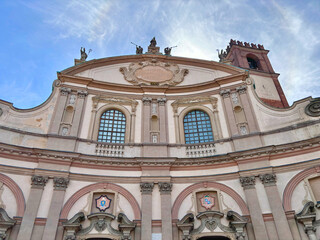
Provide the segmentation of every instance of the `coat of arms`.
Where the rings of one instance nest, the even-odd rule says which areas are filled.
[[[206,195],[204,196],[200,199],[201,205],[202,206],[207,210],[211,209],[215,204],[215,200],[213,196],[212,198],[210,195]]]
[[[96,203],[96,208],[97,208],[101,211],[103,212],[110,207],[111,199],[110,199],[105,195],[101,195],[99,198],[95,199]]]

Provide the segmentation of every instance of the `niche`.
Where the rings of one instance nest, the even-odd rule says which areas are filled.
[[[71,106],[67,106],[65,111],[63,119],[63,123],[71,123],[73,118],[74,108]]]
[[[242,108],[243,107],[237,106],[234,107],[234,112],[236,120],[237,123],[241,123],[246,122],[246,120],[244,112]]]
[[[158,132],[159,130],[159,120],[157,116],[155,115],[153,115],[151,119],[151,132]]]

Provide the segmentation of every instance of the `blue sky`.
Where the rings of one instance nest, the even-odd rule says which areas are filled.
[[[135,48],[130,42],[135,42],[146,49],[152,37],[156,36],[157,42],[160,47],[179,45],[172,50],[172,55],[218,61],[216,49],[225,49],[230,39],[263,44],[266,49],[270,50],[269,57],[275,71],[281,74],[279,78],[290,105],[298,99],[311,96],[320,98],[320,0],[305,1],[241,0],[161,0],[84,0],[0,0],[1,47],[0,70],[0,99],[12,102],[17,108],[29,108],[39,105],[48,98],[52,89],[52,83],[56,78],[56,72],[72,66],[75,58],[79,58],[81,46],[94,50],[89,55],[88,60],[112,56],[135,54]]]

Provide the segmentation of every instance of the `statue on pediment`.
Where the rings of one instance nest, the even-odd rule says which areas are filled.
[[[149,48],[150,47],[156,47],[157,42],[156,41],[155,37],[154,36],[150,42]]]
[[[88,56],[86,52],[85,53],[85,48],[83,47],[82,46],[80,50],[81,56],[80,60],[83,61],[85,61],[86,60]]]

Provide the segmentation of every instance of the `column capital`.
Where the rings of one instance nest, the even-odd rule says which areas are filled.
[[[48,181],[48,177],[44,176],[37,175],[33,175],[31,178],[32,184],[31,182],[32,188],[38,188],[43,189]]]
[[[221,89],[220,94],[223,98],[228,98],[230,95],[230,89],[224,89],[226,90],[222,90]]]
[[[237,87],[236,90],[239,94],[243,94],[246,93],[247,87],[246,85],[244,85]]]
[[[153,190],[154,184],[155,183],[146,182],[142,182],[144,183],[140,183],[141,193],[144,194],[151,194]]]
[[[267,173],[268,174],[263,174],[259,175],[260,180],[261,180],[264,185],[265,186],[269,186],[276,185],[276,176],[275,174],[271,174]]]
[[[143,104],[146,105],[150,105],[152,101],[152,98],[148,97],[143,97],[142,100]]]
[[[167,100],[166,98],[158,98],[157,101],[160,106],[164,106]]]
[[[69,182],[69,178],[59,177],[54,177],[53,181],[54,183],[54,189],[57,190],[66,190],[66,189],[68,186]]]
[[[161,194],[170,194],[172,190],[172,183],[168,182],[159,182],[158,185],[159,185],[159,189]]]
[[[79,98],[85,98],[88,94],[88,92],[87,91],[79,90],[77,92]]]
[[[240,177],[240,182],[242,186],[244,189],[248,189],[255,188],[255,176],[250,176],[246,177]]]
[[[62,87],[60,89],[61,95],[66,96],[70,93],[71,93],[71,89],[70,88]]]

